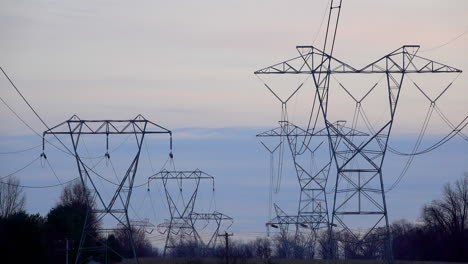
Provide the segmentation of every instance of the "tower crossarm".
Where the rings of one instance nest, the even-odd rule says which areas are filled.
[[[417,55],[420,45],[405,45],[397,49],[360,69],[356,68],[345,62],[327,54],[312,46],[297,46],[296,48],[301,55],[293,58],[253,72],[258,75],[267,74],[361,74],[365,74],[400,73],[462,73],[460,69],[429,59]],[[330,63],[330,68],[328,68],[328,60]]]
[[[195,179],[193,180],[202,179],[209,179],[213,181],[214,181],[214,177],[198,169],[197,169],[193,171],[173,171],[163,170],[149,177],[150,181],[151,179],[172,180],[184,180]]]
[[[233,218],[226,215],[222,213],[215,211],[216,212],[208,213],[201,213],[193,212],[190,214],[190,218],[194,220],[218,220],[216,221],[222,220],[226,220],[233,221]]]
[[[299,137],[322,136],[327,136],[327,134],[325,130],[319,130],[314,132],[312,129],[307,130],[300,127],[299,127],[288,121],[279,121],[280,126],[276,128],[266,131],[256,135],[258,137],[274,137],[278,136]]]
[[[405,45],[394,51],[371,63],[357,71],[357,73],[371,74],[372,73],[385,73],[389,74],[402,73],[410,74],[419,73],[461,73],[461,70],[451,66],[416,55],[420,47],[419,45]]]
[[[273,65],[256,71],[253,74],[311,74],[334,73],[356,73],[357,69],[342,61],[312,46],[297,46],[296,48],[299,53],[299,56],[293,58]],[[328,69],[328,60],[330,63],[330,69]]]
[[[193,227],[191,223],[189,218],[177,218],[175,217],[171,220],[173,221],[167,220],[157,225],[158,232],[163,233],[167,233],[165,232],[169,229],[173,229],[172,232],[174,232],[174,230],[189,229],[193,229]]]
[[[75,115],[69,119],[45,131],[43,135],[49,134],[53,134],[57,135],[64,134],[72,135],[79,134],[83,135],[88,134],[101,134],[105,135],[118,134],[161,134],[163,133],[172,134],[171,131],[157,124],[146,119],[142,115],[138,115],[136,118],[127,120],[83,120]]]
[[[155,225],[148,221],[150,220],[146,218],[145,219],[135,220],[129,220],[130,226],[132,227],[144,229],[154,229],[155,227]],[[117,228],[126,228],[124,227],[126,226],[119,222],[117,225]]]

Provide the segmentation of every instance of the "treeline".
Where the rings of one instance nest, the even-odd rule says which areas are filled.
[[[73,261],[76,255],[87,207],[95,205],[87,203],[90,194],[85,192],[78,183],[65,187],[57,204],[44,216],[26,214],[23,209],[25,200],[17,180],[11,178],[0,185],[0,252],[3,263],[63,263],[65,259],[66,240],[70,242],[69,260]],[[468,262],[468,175],[453,183],[444,185],[442,193],[442,197],[427,204],[422,209],[419,221],[415,223],[404,220],[397,221],[391,224],[392,246],[394,258],[398,260]],[[347,242],[341,244],[341,249],[331,253],[329,235],[325,229],[315,238],[304,235],[294,236],[285,233],[268,238],[264,237],[249,241],[232,240],[229,244],[229,254],[232,259],[258,258],[263,259],[278,258],[301,259],[328,258],[332,253],[335,257],[349,259],[378,259],[383,257],[383,242],[380,238],[385,230],[377,229],[371,242],[357,246],[351,238],[340,238]],[[194,242],[187,241],[180,243],[168,252],[168,257],[226,257],[225,244],[219,243],[215,249],[207,249]],[[130,256],[128,241],[122,230],[117,230],[108,236],[99,238],[96,230],[97,241],[86,246],[100,246],[105,245],[110,249],[107,255],[107,262],[118,262],[122,259],[111,251],[114,250],[121,253],[123,257]],[[158,249],[153,247],[146,237],[143,230],[133,230],[138,257],[160,257]],[[90,222],[96,222],[95,229],[99,228],[99,223],[91,218]],[[102,262],[106,260],[101,257],[93,260]],[[339,234],[333,234],[335,244]],[[316,239],[316,246],[312,247],[312,239]]]
[[[44,216],[37,214],[29,214],[24,211],[24,204],[25,198],[18,180],[11,178],[0,184],[0,254],[2,263],[65,263],[67,252],[70,264],[74,262],[78,249],[88,205],[87,202],[91,195],[83,189],[79,183],[72,184],[65,187],[57,204]],[[87,241],[86,247],[108,247],[108,253],[94,258],[94,261],[105,262],[107,257],[108,262],[119,262],[122,258],[111,251],[114,250],[124,257],[131,255],[124,231],[116,229],[112,234],[105,237],[99,235],[97,230],[100,224],[94,218],[89,220],[95,223],[91,231],[97,237],[96,241]],[[158,252],[146,238],[143,230],[133,230],[133,234],[136,241],[136,248],[139,256],[158,256]],[[85,251],[84,259],[92,259],[91,255],[87,256]],[[94,203],[88,206],[94,207]]]
[[[394,259],[400,260],[423,261],[441,261],[468,262],[468,175],[451,184],[447,184],[443,187],[442,198],[433,201],[422,208],[420,219],[416,224],[405,220],[400,220],[391,224],[392,247]],[[325,230],[318,234],[316,248],[311,248],[311,238],[303,235],[298,236],[285,234],[276,235],[270,238],[258,238],[254,241],[246,242],[233,240],[230,244],[230,257],[239,259],[256,258],[268,259],[273,258],[307,259],[320,258],[329,258],[332,253],[334,258],[355,259],[382,259],[385,253],[381,250],[385,248],[384,241],[385,229],[377,229],[371,235],[367,243],[358,244],[356,238],[348,237],[335,233],[333,243],[335,249],[331,254],[330,247],[329,233]],[[226,255],[224,244],[211,251],[205,251],[195,243],[182,243],[171,251],[171,257],[191,257],[195,256],[210,257],[222,257]],[[343,241],[338,245],[338,240]]]
[[[468,176],[465,176],[452,184],[446,184],[443,188],[442,198],[433,201],[422,208],[421,219],[422,223],[418,224],[411,223],[403,220],[395,223],[392,226],[394,255],[396,259],[421,260],[446,261],[468,262]]]

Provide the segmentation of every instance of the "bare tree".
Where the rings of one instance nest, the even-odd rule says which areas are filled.
[[[440,253],[444,252],[450,256],[450,261],[459,261],[468,259],[468,253],[467,255],[468,245],[466,241],[468,238],[468,176],[464,176],[453,184],[446,184],[443,189],[443,195],[442,199],[432,201],[429,205],[424,206],[422,214],[423,219],[429,232],[433,234],[433,239],[437,238],[439,246],[438,248]]]
[[[283,230],[277,235],[273,239],[274,247],[275,249],[276,257],[280,258],[299,259],[313,259],[315,255],[315,232],[314,234],[311,229],[307,232],[300,232],[296,234],[289,234]]]
[[[443,189],[443,198],[440,200],[433,200],[430,205],[426,205],[423,209],[423,219],[427,225],[440,228],[445,232],[452,234],[462,234],[468,227],[468,175],[458,180],[453,184],[447,183]]]
[[[257,258],[264,259],[269,259],[271,256],[272,251],[270,239],[263,237],[261,238],[257,238],[256,240],[252,242],[252,246],[254,249],[255,254]]]
[[[133,241],[137,255],[140,257],[147,257],[152,255],[154,251],[151,243],[146,236],[145,230],[144,229],[132,227],[131,231],[127,229],[123,228],[122,229],[118,229],[114,232],[115,236],[119,242],[120,246],[123,256],[127,257],[132,256],[131,246],[129,238],[130,235],[128,231],[132,232]]]
[[[59,201],[58,205],[78,207],[87,207],[89,201],[91,208],[94,208],[95,202],[92,198],[91,192],[86,188],[84,188],[81,182],[76,181],[76,182],[66,185],[62,191]]]
[[[331,230],[327,229],[326,230],[322,230],[318,235],[317,243],[318,245],[318,252],[317,252],[320,258],[325,259],[330,259],[335,258],[337,257],[338,247],[338,243],[336,238],[338,235],[335,231],[333,232],[332,237],[336,239],[331,239],[330,236],[330,231]]]
[[[0,217],[7,217],[15,213],[19,212],[23,210],[25,205],[25,196],[23,192],[23,188],[18,184],[20,184],[20,180],[16,178],[12,177],[8,177],[7,181],[0,181]]]

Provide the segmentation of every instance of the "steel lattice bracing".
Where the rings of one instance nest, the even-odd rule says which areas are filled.
[[[360,68],[355,68],[349,64],[340,60],[321,51],[313,46],[296,46],[299,56],[293,58],[256,71],[253,74],[345,74],[368,73],[403,73],[401,72],[410,73],[458,73],[462,70],[416,55],[419,45],[405,45],[364,67]],[[329,69],[327,61],[331,64]]]
[[[329,221],[325,190],[331,161],[313,171],[309,168],[306,168],[300,158],[305,155],[309,154],[314,155],[315,151],[323,144],[319,142],[315,147],[311,147],[317,143],[306,140],[313,135],[322,136],[326,136],[323,130],[315,131],[308,131],[297,126],[287,121],[279,121],[280,127],[258,134],[258,138],[273,137],[280,140],[280,147],[283,148],[283,144],[288,144],[300,189],[299,200],[297,214],[291,215],[285,213],[276,203],[274,206],[276,216],[266,224],[267,228],[271,227],[280,229],[282,235],[289,233],[289,226],[295,227],[295,237],[297,238],[300,233],[306,233],[313,249],[317,230],[328,227]],[[283,142],[282,138],[287,140]]]
[[[80,263],[86,261],[82,256],[84,252],[91,252],[105,250],[107,245],[100,245],[102,242],[95,234],[91,233],[92,226],[104,219],[105,217],[109,217],[117,221],[119,228],[123,228],[126,233],[131,249],[133,261],[138,263],[132,235],[132,223],[129,218],[128,213],[128,209],[138,167],[140,154],[146,134],[166,134],[170,135],[171,141],[170,145],[172,146],[172,135],[171,131],[148,120],[139,114],[135,119],[127,120],[82,120],[75,116],[68,120],[44,132],[44,139],[46,135],[69,135],[73,146],[73,151],[81,180],[82,185],[85,191],[91,190],[93,194],[93,201],[88,201],[88,205],[92,203],[96,205],[94,209],[88,208],[86,217],[75,263]],[[84,135],[101,135],[106,137],[106,144],[108,149],[109,136],[124,135],[134,135],[136,143],[136,152],[125,173],[109,198],[103,196],[100,189],[96,183],[96,179],[100,176],[93,170],[93,166],[89,165],[87,160],[83,159],[80,153],[83,151],[80,147]],[[97,231],[109,232],[109,228],[98,228]],[[107,151],[105,157],[110,159],[110,155]],[[91,223],[89,219],[95,219],[96,223]],[[85,246],[91,244],[99,245],[99,246]]]
[[[297,46],[300,56],[254,72],[257,74],[307,74],[312,76],[320,104],[320,108],[325,124],[325,132],[328,138],[337,170],[337,175],[334,194],[331,226],[338,225],[339,233],[335,239],[349,240],[357,241],[358,247],[378,238],[385,241],[380,257],[392,261],[391,242],[382,170],[385,155],[405,75],[410,74],[449,73],[462,73],[459,69],[431,60],[416,55],[420,47],[415,45],[406,45],[362,68],[356,68],[310,46]],[[383,125],[359,136],[345,131],[341,125],[329,119],[328,112],[330,106],[329,101],[334,99],[329,97],[330,77],[334,74],[376,74],[385,75],[389,115]],[[367,217],[374,217],[373,223],[366,232],[353,230],[348,225],[350,216]],[[361,105],[367,94],[360,100],[355,100],[357,105]],[[349,87],[347,91],[352,97],[353,90]]]
[[[130,226],[138,230],[141,230],[147,233],[151,234],[154,230],[156,227],[155,225],[150,222],[148,218],[144,218],[146,219],[138,220],[130,220]],[[117,224],[117,229],[121,229],[126,227],[120,223]]]
[[[297,228],[309,228],[315,231],[319,229],[328,227],[329,223],[327,202],[326,197],[326,186],[331,163],[331,160],[313,172],[308,170],[298,161],[297,157],[304,154],[307,151],[297,151],[301,148],[313,153],[323,144],[319,143],[313,150],[309,141],[306,145],[307,137],[328,137],[326,129],[310,129],[307,131],[287,121],[280,121],[280,127],[258,134],[257,137],[286,137],[291,151],[298,181],[301,190],[299,200],[298,215],[288,215],[275,204],[276,217],[266,224],[268,226],[279,227],[284,231],[288,230],[288,225],[293,225]],[[334,125],[341,127],[339,133],[332,133],[332,138],[341,138],[342,135],[353,137],[360,136],[367,136],[367,134],[348,128],[338,122]]]
[[[200,244],[205,249],[214,248],[217,238],[218,233],[222,223],[227,221],[232,223],[233,219],[223,214],[216,211],[212,212],[194,212],[196,202],[199,188],[202,180],[211,180],[214,192],[214,177],[197,169],[193,171],[173,171],[163,170],[150,177],[149,180],[161,180],[163,184],[169,211],[170,218],[157,226],[158,232],[166,235],[165,247],[163,255],[166,256],[169,249],[176,247],[178,243],[190,242],[192,241]],[[189,194],[190,197],[187,203],[183,204],[182,208],[173,198],[175,194],[171,192],[169,183],[174,181],[178,184],[179,192],[176,194],[182,196],[182,187],[183,181],[193,181],[193,188]],[[196,224],[200,221],[207,221],[215,222],[216,226],[214,231],[210,237],[208,242],[203,241],[202,237],[197,229]]]
[[[214,221],[216,226],[214,230],[209,238],[208,242],[204,242],[200,239],[204,244],[203,246],[206,248],[210,249],[214,249],[216,245],[219,234],[220,229],[223,222],[228,222],[228,229],[233,223],[233,218],[230,217],[222,213],[215,211],[214,212],[206,213],[202,213],[192,212],[189,217],[193,226],[194,226],[199,222],[203,221],[207,223],[210,222]]]

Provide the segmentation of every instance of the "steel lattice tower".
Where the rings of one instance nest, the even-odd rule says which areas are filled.
[[[88,206],[97,200],[95,209],[88,207],[75,263],[80,263],[87,260],[82,259],[83,252],[100,252],[108,249],[112,250],[97,237],[98,234],[91,233],[92,227],[97,223],[93,223],[89,220],[94,218],[98,222],[108,217],[117,221],[118,225],[126,231],[127,238],[131,247],[132,256],[134,263],[139,263],[135,249],[132,233],[132,223],[129,218],[128,211],[129,206],[139,162],[140,155],[146,134],[166,134],[170,135],[170,145],[172,150],[172,132],[169,130],[150,121],[139,115],[134,119],[128,120],[81,120],[76,115],[68,120],[44,132],[44,139],[46,135],[69,135],[73,146],[73,152],[77,165],[82,185],[85,191],[92,190],[92,201],[88,201]],[[136,142],[136,151],[130,164],[110,199],[105,198],[96,184],[96,180],[99,175],[93,170],[93,167],[87,164],[80,154],[82,150],[80,147],[84,135],[105,136],[107,149],[109,144],[109,137],[117,135],[133,135]],[[108,232],[113,229],[97,227],[97,231]],[[106,152],[105,157],[110,159],[109,152]],[[86,242],[91,241],[92,246],[88,247]]]
[[[194,212],[196,202],[199,188],[202,180],[211,180],[214,192],[214,177],[203,172],[197,169],[193,171],[173,171],[163,170],[148,178],[148,180],[160,180],[162,181],[170,215],[170,218],[157,226],[159,232],[166,235],[163,257],[166,257],[168,249],[176,247],[178,242],[188,242],[192,241],[202,245],[203,249],[207,249],[214,248],[222,222],[229,221],[232,226],[233,219],[225,214],[216,211],[212,212]],[[173,198],[174,193],[170,192],[169,181],[175,181],[178,185],[178,195],[182,195],[182,186],[183,182],[192,181],[194,186],[190,193],[190,197],[187,203],[181,208]],[[197,221],[214,221],[217,226],[211,235],[208,242],[204,242],[196,226]]]
[[[294,58],[257,71],[255,74],[306,74],[312,76],[320,104],[320,110],[323,116],[326,131],[335,162],[337,173],[333,203],[331,226],[338,226],[339,231],[334,240],[348,242],[352,240],[356,242],[358,248],[377,240],[384,240],[384,246],[380,257],[392,261],[391,242],[382,169],[387,147],[405,76],[413,74],[444,73],[462,73],[459,69],[418,56],[419,45],[406,45],[360,69],[355,68],[311,46],[297,46],[299,56]],[[329,103],[330,76],[335,74],[381,74],[385,75],[389,114],[383,126],[372,129],[366,136],[362,135],[358,137],[345,133],[340,125],[328,117]],[[374,224],[367,232],[352,230],[348,225],[344,216],[375,217]],[[363,98],[353,98],[357,105],[361,105],[368,95],[376,87],[374,86]],[[352,88],[346,91],[352,96]],[[352,186],[345,188],[344,183]]]
[[[269,137],[282,138],[286,138],[292,157],[296,174],[300,189],[298,211],[297,215],[288,215],[275,204],[274,205],[276,216],[266,225],[274,227],[279,226],[283,233],[287,231],[290,225],[296,226],[296,236],[301,228],[309,229],[315,234],[317,230],[328,226],[329,221],[328,214],[328,209],[325,190],[329,172],[331,161],[327,163],[313,172],[306,168],[304,164],[299,160],[299,156],[309,153],[313,154],[322,144],[318,144],[313,150],[310,143],[305,145],[306,138],[313,135],[322,136],[326,136],[323,130],[316,133],[312,131],[307,131],[295,125],[288,121],[279,121],[280,127],[258,134],[257,137],[262,138]]]

